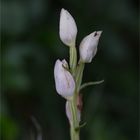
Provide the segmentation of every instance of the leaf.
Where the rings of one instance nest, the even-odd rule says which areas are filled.
[[[100,81],[89,82],[85,83],[82,85],[81,84],[80,90],[81,90],[87,87],[87,86],[91,86],[100,84],[104,82],[104,80],[100,80]]]

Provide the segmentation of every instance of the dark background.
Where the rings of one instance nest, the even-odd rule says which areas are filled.
[[[1,34],[1,76],[2,80],[1,89],[2,93],[1,96],[0,125],[2,129],[0,134],[2,140],[36,140],[32,137],[37,137],[37,131],[31,118],[32,115],[38,122],[41,127],[41,131],[43,136],[43,140],[70,140],[69,135],[69,125],[65,113],[65,100],[56,93],[54,82],[53,71],[55,60],[59,58],[62,59],[64,58],[68,60],[68,48],[59,40],[59,16],[61,8],[65,8],[72,14],[76,21],[78,29],[77,44],[77,49],[83,37],[96,30],[103,30],[103,31],[98,48],[98,52],[91,64],[87,64],[84,73],[83,81],[94,81],[104,79],[105,81],[103,84],[87,88],[82,91],[84,105],[82,117],[82,122],[87,122],[86,126],[81,129],[81,140],[138,140],[138,2],[134,0],[3,0],[0,2],[1,12],[1,20],[0,24]]]

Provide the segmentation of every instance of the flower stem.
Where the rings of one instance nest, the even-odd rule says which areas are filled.
[[[73,77],[74,76],[75,70],[77,63],[77,54],[76,47],[75,46],[71,46],[69,50],[70,56],[70,66]]]
[[[79,132],[75,131],[75,130],[71,125],[71,131],[70,129],[71,133],[70,131],[71,135],[71,140],[79,140]]]
[[[78,115],[77,100],[77,95],[78,97],[77,93],[77,89],[76,91],[77,87],[77,82],[76,85],[75,91],[73,95],[73,98],[68,102],[70,102],[70,106],[71,116],[72,116],[71,118],[72,120],[70,122],[70,130],[71,140],[77,140],[81,139],[79,137],[79,130],[75,129],[78,128],[79,128],[79,122]],[[71,46],[69,51],[70,55],[70,69],[72,74],[75,80],[76,78],[76,74],[77,58],[77,51],[75,45],[73,46]]]
[[[75,100],[74,99],[70,101],[70,108],[72,116],[72,119],[70,124],[70,128],[71,140],[79,140],[79,130],[77,130],[75,129],[79,127],[79,122],[77,112],[77,108]]]
[[[77,67],[76,74],[76,78],[77,90],[77,94],[79,92],[82,80],[84,67],[85,67],[85,64],[81,62],[80,61],[78,66]]]

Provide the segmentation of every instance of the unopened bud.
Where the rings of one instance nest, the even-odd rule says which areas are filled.
[[[77,32],[77,27],[75,21],[71,15],[67,10],[63,9],[62,9],[60,14],[60,18],[59,31],[60,38],[63,43],[68,46],[73,46],[75,43]]]
[[[80,49],[80,58],[82,62],[86,63],[90,63],[95,55],[96,55],[97,49],[98,44],[100,36],[101,36],[102,31],[97,31],[96,33],[96,31],[88,35],[81,41],[79,49]]]
[[[55,64],[54,69],[54,75],[56,90],[58,93],[59,94],[65,98],[71,97],[73,95],[75,88],[75,82],[71,74],[67,69],[68,68],[64,68],[68,66],[67,62],[64,59],[62,62],[58,59]]]
[[[72,115],[71,111],[70,102],[68,100],[66,103],[66,115],[70,123],[72,123]],[[81,117],[81,112],[77,107],[77,118],[80,123]]]

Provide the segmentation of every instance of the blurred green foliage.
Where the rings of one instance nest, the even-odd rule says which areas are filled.
[[[55,60],[59,58],[61,59],[66,58],[68,61],[68,48],[63,45],[59,38],[59,14],[62,7],[70,11],[77,23],[78,28],[77,47],[83,37],[95,30],[104,30],[99,45],[98,52],[92,63],[86,65],[86,69],[84,73],[84,81],[92,81],[104,79],[105,81],[103,84],[85,89],[82,91],[84,104],[82,122],[87,122],[87,124],[81,131],[81,140],[138,140],[138,28],[138,1],[132,0],[47,0],[0,0],[1,14],[1,20],[0,25],[1,35],[1,82],[1,105],[0,126],[2,130],[0,134],[2,140],[33,140],[33,137],[37,137],[37,131],[31,119],[31,115],[35,117],[42,128],[43,140],[69,140],[69,125],[65,113],[65,100],[60,97],[55,91],[53,75],[53,69]]]

